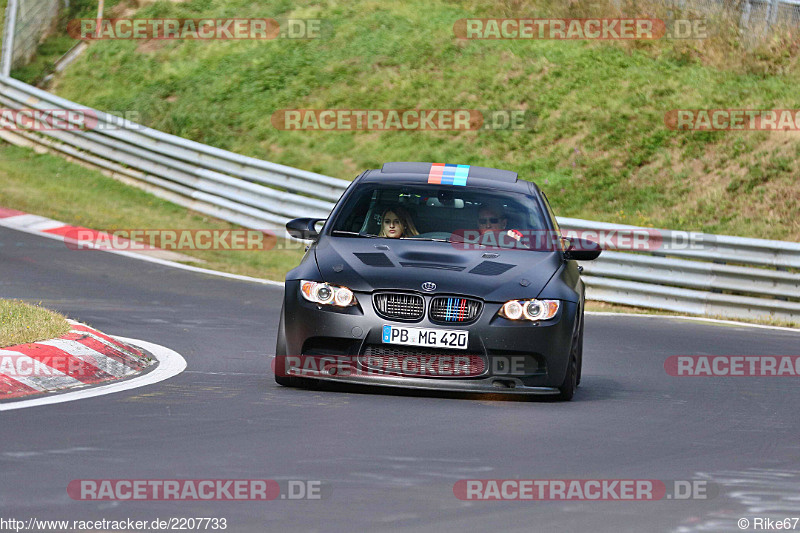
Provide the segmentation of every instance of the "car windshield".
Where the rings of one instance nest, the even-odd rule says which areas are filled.
[[[486,189],[422,184],[418,185],[365,184],[350,194],[332,225],[331,234],[338,236],[421,239],[451,242],[479,242],[488,238],[492,246],[507,247],[519,247],[519,237],[506,246],[496,237],[507,234],[521,236],[547,232],[548,225],[539,203],[533,196]]]

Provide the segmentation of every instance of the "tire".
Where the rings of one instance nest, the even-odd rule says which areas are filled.
[[[296,387],[297,384],[294,377],[280,376],[276,374],[275,377],[275,382],[281,386],[290,387]]]
[[[284,311],[282,307],[281,312],[281,316],[278,329],[275,354],[276,359],[274,377],[276,383],[282,386],[291,387],[295,387],[299,386],[298,378],[290,376],[280,376],[277,370],[278,357],[282,356],[286,356],[286,344],[284,328]]]
[[[564,380],[561,386],[558,387],[559,393],[557,397],[559,400],[566,401],[570,401],[574,396],[575,391],[577,387],[577,360],[574,354],[571,354],[570,360]]]
[[[583,312],[581,309],[580,318],[580,327],[578,343],[578,368],[577,373],[576,388],[580,386],[582,373],[583,346],[584,318]]]
[[[571,345],[570,351],[570,355],[566,373],[562,384],[558,387],[559,393],[557,397],[559,400],[566,401],[572,400],[579,383],[582,363],[583,323],[582,316],[582,312],[578,316],[579,324],[576,326]]]

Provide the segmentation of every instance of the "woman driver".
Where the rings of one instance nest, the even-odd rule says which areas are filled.
[[[385,209],[381,217],[381,230],[379,234],[380,237],[397,238],[415,236],[419,234],[409,213],[402,207],[396,206]]]

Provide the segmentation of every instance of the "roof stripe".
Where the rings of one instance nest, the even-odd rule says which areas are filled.
[[[445,164],[439,163],[432,163],[428,176],[428,184],[434,184],[453,185],[462,186],[466,186],[470,165]]]

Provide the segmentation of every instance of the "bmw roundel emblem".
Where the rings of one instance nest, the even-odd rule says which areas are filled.
[[[436,284],[433,282],[428,281],[421,284],[422,289],[426,291],[432,291],[436,289]]]

